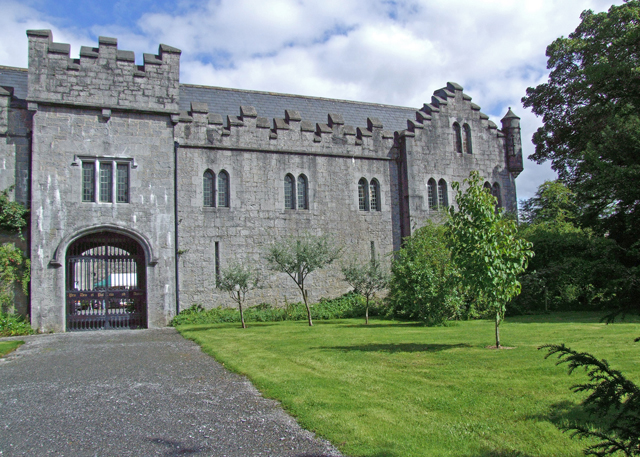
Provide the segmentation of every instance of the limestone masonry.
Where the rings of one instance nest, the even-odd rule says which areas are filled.
[[[226,294],[215,287],[220,270],[237,261],[261,270],[265,287],[249,294],[250,303],[282,304],[299,300],[299,291],[288,276],[265,269],[264,251],[275,239],[305,233],[328,234],[345,247],[346,257],[368,260],[373,252],[382,257],[400,248],[402,239],[454,200],[450,183],[468,178],[469,172],[477,169],[506,211],[516,211],[515,179],[523,168],[519,118],[509,110],[498,129],[457,83],[450,83],[435,92],[430,102],[419,109],[328,99],[179,84],[180,50],[160,44],[157,55],[144,53],[142,65],[136,65],[133,52],[118,50],[116,38],[99,37],[98,47],[81,47],[79,59],[71,58],[68,44],[54,42],[50,30],[29,30],[29,70],[0,66],[0,190],[15,184],[14,198],[31,209],[31,221],[27,239],[32,265],[31,296],[19,311],[30,314],[33,327],[44,331],[165,326],[178,311],[198,302],[206,307],[232,304]],[[339,295],[350,289],[341,279],[338,265],[308,276],[311,301]]]

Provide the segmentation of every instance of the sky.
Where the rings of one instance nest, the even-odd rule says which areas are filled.
[[[520,104],[526,89],[545,82],[548,75],[545,52],[547,46],[558,37],[570,34],[580,22],[580,15],[583,10],[607,11],[613,0],[405,0],[115,0],[111,1],[43,0],[0,0],[0,65],[27,68],[27,29],[52,29],[54,42],[71,43],[71,57],[78,58],[80,46],[97,46],[98,35],[118,38],[118,49],[135,51],[137,63],[142,64],[142,53],[157,53],[159,43],[181,48],[181,82],[187,83],[362,101],[419,108],[430,102],[432,93],[450,81],[458,82],[490,118],[498,124],[510,106],[521,119],[525,168],[516,181],[519,200],[532,197],[540,183],[556,177],[548,162],[540,165],[526,159],[534,150],[530,137],[542,122]]]

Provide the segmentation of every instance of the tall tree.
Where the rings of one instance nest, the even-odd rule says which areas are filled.
[[[298,237],[288,237],[272,244],[267,251],[266,259],[271,269],[285,273],[291,277],[299,288],[307,310],[309,326],[313,326],[305,281],[308,275],[313,272],[329,265],[338,258],[341,252],[341,248],[336,246],[328,236],[314,236],[308,234]]]
[[[485,306],[487,311],[495,317],[495,328],[496,348],[500,348],[499,326],[505,315],[507,302],[520,293],[521,287],[517,276],[525,270],[528,260],[532,256],[531,243],[518,237],[515,221],[503,217],[496,209],[497,202],[495,197],[484,187],[477,171],[472,171],[469,178],[464,181],[468,188],[462,193],[460,183],[454,182],[452,186],[457,193],[456,198],[458,209],[452,206],[449,211],[450,217],[448,224],[449,236],[453,260],[460,270],[461,280],[472,295]]]
[[[624,248],[638,251],[640,236],[640,118],[640,0],[628,0],[623,4],[597,14],[589,10],[582,12],[580,25],[567,37],[558,38],[547,48],[549,81],[534,88],[529,88],[523,102],[525,107],[531,107],[535,115],[542,116],[543,124],[534,135],[535,152],[530,158],[540,163],[550,159],[553,168],[575,193],[582,211],[581,222],[614,239]]]

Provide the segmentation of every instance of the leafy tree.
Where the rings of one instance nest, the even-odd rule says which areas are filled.
[[[389,274],[379,260],[374,257],[370,261],[365,264],[359,264],[354,261],[348,265],[342,267],[342,272],[346,282],[353,287],[355,292],[365,297],[366,302],[365,309],[365,323],[369,324],[369,303],[371,299],[375,297],[376,292],[385,289],[389,282]]]
[[[18,283],[26,295],[28,291],[28,284],[30,280],[30,262],[23,253],[14,243],[9,242],[0,245],[0,313],[12,314],[14,310],[14,297],[15,287]],[[0,230],[17,235],[22,239],[22,231],[26,227],[28,211],[22,204],[10,200],[9,194],[15,188],[12,186],[0,192]]]
[[[230,296],[238,305],[240,313],[242,328],[246,328],[243,310],[243,305],[247,293],[251,290],[259,287],[259,279],[257,275],[251,268],[238,264],[233,264],[227,268],[221,270],[217,286],[220,289],[228,292]]]
[[[290,237],[274,243],[268,249],[266,259],[271,269],[288,274],[294,281],[300,290],[307,310],[309,327],[313,325],[311,316],[311,312],[308,302],[308,295],[305,286],[305,279],[311,273],[329,265],[338,258],[341,252],[341,247],[336,247],[328,236],[314,236],[307,234],[300,237]]]
[[[448,223],[449,239],[453,260],[460,270],[461,282],[485,307],[487,311],[495,316],[495,326],[496,348],[500,348],[499,326],[504,317],[507,303],[520,292],[521,286],[517,276],[525,270],[529,258],[533,256],[530,243],[518,237],[515,221],[504,218],[496,210],[496,199],[483,186],[477,171],[472,171],[469,178],[464,181],[468,187],[465,192],[460,192],[460,183],[454,182],[452,186],[457,192],[456,199],[458,209],[450,208],[450,219]]]
[[[523,222],[518,229],[520,236],[533,243],[534,257],[530,260],[526,271],[520,278],[522,285],[522,293],[512,301],[512,306],[522,311],[579,310],[592,309],[608,305],[617,293],[617,284],[626,271],[619,260],[620,250],[615,242],[609,238],[597,235],[590,228],[582,228],[575,225],[580,210],[575,202],[575,195],[561,181],[547,181],[540,186],[534,197],[521,203],[521,218]]]
[[[538,116],[542,116],[543,124],[534,135],[535,153],[530,157],[540,163],[549,159],[561,178],[575,194],[581,210],[579,221],[582,226],[592,228],[597,235],[606,235],[617,242],[625,254],[624,262],[630,269],[625,283],[619,287],[618,300],[637,308],[637,297],[640,287],[640,213],[639,209],[640,193],[640,117],[640,0],[629,0],[602,13],[582,12],[580,25],[567,37],[558,38],[547,48],[549,81],[534,88],[529,88],[522,102]]]
[[[28,210],[21,203],[10,200],[9,195],[15,186],[10,186],[10,187],[0,192],[0,229],[8,232],[17,234],[21,236],[22,230],[26,227],[27,223]]]
[[[577,218],[578,209],[575,200],[575,194],[568,187],[558,180],[546,181],[539,186],[534,197],[520,202],[520,218],[522,222],[529,224],[552,223],[572,222]]]
[[[462,308],[463,298],[459,285],[459,274],[451,259],[451,253],[447,243],[445,226],[439,221],[427,221],[426,225],[416,230],[411,236],[404,239],[402,248],[397,253],[392,263],[392,273],[390,284],[389,302],[393,314],[402,318],[423,320],[427,325],[441,325],[452,319],[460,316]]]
[[[620,452],[629,457],[640,456],[640,388],[617,370],[611,368],[606,360],[600,360],[586,352],[580,353],[562,345],[545,345],[538,349],[548,349],[545,358],[555,355],[559,358],[556,365],[567,363],[569,375],[577,368],[584,368],[589,379],[589,383],[573,385],[571,389],[575,392],[585,392],[589,394],[581,404],[598,425],[586,426],[575,422],[561,427],[567,431],[573,431],[572,437],[592,437],[601,441],[584,449],[584,454],[602,457]]]

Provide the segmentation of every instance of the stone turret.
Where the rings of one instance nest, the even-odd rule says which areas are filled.
[[[70,58],[70,44],[53,42],[51,30],[28,30],[29,52],[28,100],[31,109],[37,109],[37,103],[50,103],[107,109],[133,110],[149,112],[177,113],[179,100],[179,67],[181,50],[161,44],[157,55],[151,54],[143,54],[143,65],[136,65],[134,52],[117,49],[117,38],[99,37],[99,44],[97,48],[81,46],[79,59]]]
[[[501,121],[502,125],[502,132],[505,134],[506,162],[508,170],[516,177],[523,171],[523,162],[521,136],[520,118],[512,112],[510,107],[508,111]]]

